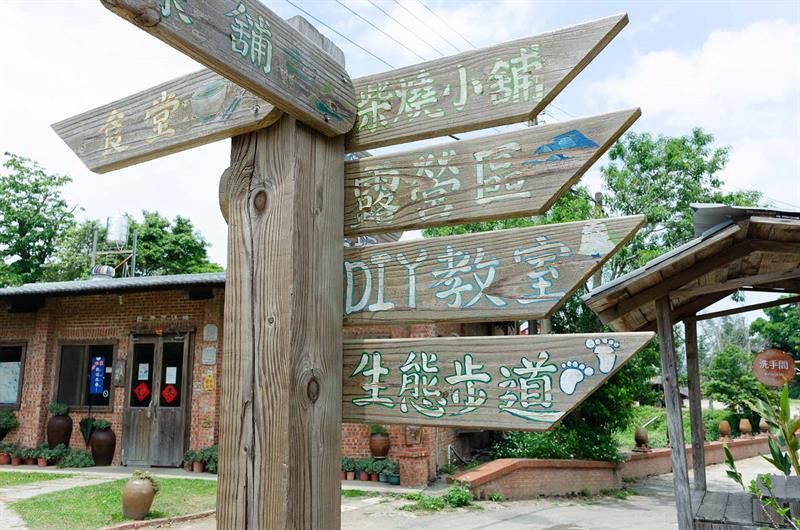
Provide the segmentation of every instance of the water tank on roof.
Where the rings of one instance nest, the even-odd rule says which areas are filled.
[[[123,248],[127,245],[129,228],[129,218],[124,215],[120,215],[116,216],[112,216],[107,218],[107,225],[106,244],[115,246],[119,248]]]

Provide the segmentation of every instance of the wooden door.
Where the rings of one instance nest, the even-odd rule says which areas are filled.
[[[123,444],[122,461],[123,465],[150,465],[151,434],[153,429],[153,406],[154,402],[153,385],[153,377],[156,372],[155,368],[159,343],[157,339],[149,339],[135,338],[132,349],[128,382],[126,386],[126,404],[123,421]]]

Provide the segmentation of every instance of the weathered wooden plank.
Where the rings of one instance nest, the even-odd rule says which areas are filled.
[[[677,296],[696,296],[711,293],[734,290],[743,287],[784,280],[795,279],[800,278],[800,271],[793,268],[792,269],[749,276],[733,279],[719,283],[714,283],[707,285],[683,288],[672,293]]]
[[[257,0],[221,3],[215,0],[169,1],[147,0],[101,0],[104,6],[125,19],[239,85],[314,128],[330,136],[344,134],[352,128],[356,118],[355,91],[344,65],[309,40]]]
[[[642,114],[638,108],[534,127],[519,131],[349,162],[345,166],[345,235],[352,235],[455,224],[480,220],[509,218],[544,213]]]
[[[723,520],[725,509],[728,499],[730,493],[722,492],[707,492],[703,499],[703,501],[697,511],[696,516],[699,519],[722,522]]]
[[[621,14],[538,35],[365,77],[355,81],[358,121],[347,137],[346,147],[349,152],[529,120],[538,115],[567,84],[594,59],[628,22],[627,14]]]
[[[630,358],[653,338],[653,333],[464,337],[346,341],[344,349],[342,421],[365,423],[405,423],[436,426],[544,431],[551,428],[600,386]]]
[[[729,494],[725,509],[723,521],[730,523],[734,523],[742,525],[753,525],[753,513],[751,500],[751,494],[743,492]]]
[[[685,336],[686,362],[689,393],[689,407],[691,430],[693,476],[695,489],[703,492],[706,488],[705,449],[704,451],[705,435],[702,413],[702,400],[698,348],[697,325],[695,320],[684,320]]]
[[[630,216],[489,232],[347,249],[345,253],[345,324],[453,321],[462,322],[545,318],[551,314],[612,255],[634,235],[644,222],[643,216]]]

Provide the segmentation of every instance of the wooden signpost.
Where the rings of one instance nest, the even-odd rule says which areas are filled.
[[[655,334],[646,332],[581,335],[561,335],[468,337],[346,341],[344,349],[342,421],[361,423],[406,423],[422,425],[544,431],[552,428],[652,339]]]
[[[343,249],[344,234],[362,239],[406,229],[544,213],[640,115],[637,108],[470,141],[344,163],[345,153],[522,121],[535,117],[627,24],[624,14],[349,82],[342,52],[299,16],[285,22],[256,0],[101,0],[109,9],[214,70],[195,73],[56,124],[54,128],[92,171],[113,170],[226,137],[232,137],[231,164],[220,183],[220,200],[229,225],[219,447],[218,527],[222,529],[327,529],[340,527],[338,470],[342,413],[347,421],[538,430],[550,429],[617,370],[653,336],[647,333],[389,340],[342,342],[343,324],[535,319],[549,316],[638,230],[645,219],[634,216]]]
[[[774,348],[768,348],[758,353],[754,358],[752,362],[752,368],[754,376],[762,383],[767,386],[775,388],[782,387],[786,383],[790,383],[796,375],[796,364],[792,356],[781,350]]]

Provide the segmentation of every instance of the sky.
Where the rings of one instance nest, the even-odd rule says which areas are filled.
[[[800,210],[800,1],[633,2],[373,0],[267,0],[264,4],[284,18],[307,12],[381,59],[365,52],[311,18],[312,22],[345,52],[351,78],[417,63],[477,47],[487,46],[623,12],[628,12],[630,24],[554,101],[542,118],[549,123],[639,106],[644,114],[630,130],[669,135],[688,134],[694,126],[715,134],[719,146],[731,146],[730,162],[721,175],[728,190],[758,189],[774,207]],[[226,264],[226,227],[216,200],[219,177],[228,164],[230,142],[226,140],[103,175],[90,173],[51,129],[50,124],[202,68],[199,64],[106,10],[98,0],[0,0],[0,102],[0,149],[35,159],[51,173],[69,174],[74,180],[66,189],[67,200],[82,207],[79,217],[102,219],[125,211],[139,216],[144,209],[189,217],[210,243],[211,260]],[[594,191],[600,191],[600,160],[582,179]],[[239,0],[218,0],[235,7]],[[747,301],[762,301],[765,297],[751,297]]]

